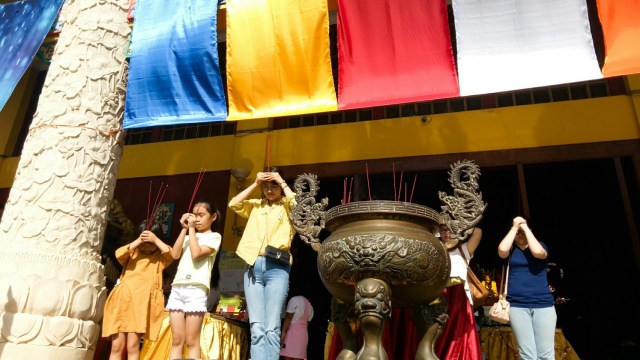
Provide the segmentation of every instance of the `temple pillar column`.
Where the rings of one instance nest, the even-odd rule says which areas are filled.
[[[0,359],[92,359],[100,333],[100,322],[106,295],[104,273],[99,254],[104,234],[109,203],[113,196],[118,166],[122,154],[124,134],[121,130],[127,70],[125,48],[130,29],[126,16],[130,0],[68,0],[65,10],[65,20],[30,129],[25,142],[16,174],[0,225]]]

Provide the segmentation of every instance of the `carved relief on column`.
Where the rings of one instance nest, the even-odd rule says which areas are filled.
[[[109,203],[113,195],[124,135],[121,130],[127,70],[125,47],[130,30],[126,16],[130,0],[68,0],[64,24],[24,147],[0,227],[0,352],[3,358],[64,359],[84,359],[92,357],[96,342],[100,335],[100,322],[106,297],[104,273],[99,254],[105,229]]]

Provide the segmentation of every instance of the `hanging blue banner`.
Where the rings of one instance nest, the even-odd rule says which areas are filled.
[[[23,0],[0,5],[0,111],[3,108],[20,79],[28,68],[56,18],[64,0]]]
[[[217,2],[209,0],[169,0],[165,1],[137,0],[132,33],[130,65],[126,97],[124,125],[124,129],[164,125],[224,121],[227,116],[226,104],[219,65],[217,42]]]

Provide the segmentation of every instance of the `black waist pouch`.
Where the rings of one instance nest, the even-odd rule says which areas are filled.
[[[285,265],[289,265],[290,263],[290,258],[291,256],[289,252],[272,246],[271,245],[267,245],[265,249],[265,257],[266,257],[270,258],[279,263]]]

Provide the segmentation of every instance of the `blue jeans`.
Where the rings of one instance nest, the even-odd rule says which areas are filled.
[[[510,307],[510,324],[518,346],[519,355],[522,360],[555,360],[555,354],[554,344],[557,315],[554,306],[543,308],[522,308]]]
[[[244,288],[250,325],[251,341],[250,351],[252,360],[279,360],[282,313],[288,292],[290,266],[281,264],[263,256],[259,256],[254,265],[246,270],[244,276]]]

